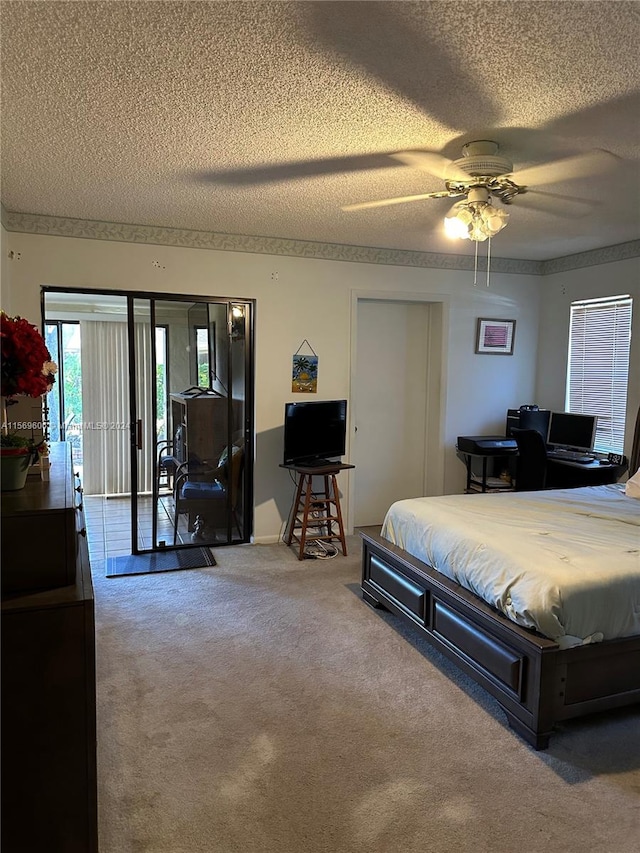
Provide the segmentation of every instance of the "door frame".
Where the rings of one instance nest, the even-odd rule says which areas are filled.
[[[426,414],[425,421],[425,461],[423,473],[423,486],[424,496],[444,494],[445,472],[445,428],[448,352],[447,345],[450,320],[450,296],[445,294],[408,292],[353,290],[351,294],[350,401],[356,400],[355,388],[357,381],[358,308],[360,302],[373,301],[381,302],[424,303],[430,305],[427,362]],[[355,488],[349,486],[347,496],[348,520],[348,533],[352,534],[355,509]],[[357,413],[351,404],[349,416],[349,453],[351,448],[351,441],[355,441]],[[352,478],[358,476],[357,467],[352,473]]]
[[[245,535],[243,541],[250,542],[253,534],[254,499],[253,490],[253,476],[255,433],[255,321],[256,299],[234,296],[212,296],[164,292],[95,288],[79,288],[43,285],[40,290],[41,326],[43,333],[45,325],[45,298],[47,293],[58,293],[93,296],[119,296],[127,299],[127,320],[129,331],[129,366],[130,400],[135,374],[135,350],[131,349],[131,330],[129,321],[135,299],[144,299],[152,301],[164,300],[188,302],[221,303],[244,303],[250,306],[250,316],[246,326],[246,345],[244,350],[245,358],[246,395],[244,410],[245,457],[242,478],[245,499],[244,504],[243,529]],[[135,515],[137,506],[138,486],[138,474],[136,458],[137,431],[135,406],[130,406],[131,486],[130,496],[132,537],[137,529]],[[132,539],[132,554],[142,553]],[[229,335],[231,332],[231,322],[229,322]],[[155,341],[151,342],[155,351]],[[153,551],[160,550],[154,546]]]

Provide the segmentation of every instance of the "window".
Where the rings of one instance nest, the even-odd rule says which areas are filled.
[[[52,390],[45,398],[48,407],[49,437],[51,441],[66,441],[72,443],[74,464],[82,466],[82,429],[83,416],[82,409],[82,370],[80,325],[78,321],[45,320],[45,341],[54,361],[58,364],[57,380]]]
[[[632,300],[629,295],[573,302],[571,309],[568,368],[565,409],[570,412],[592,414],[599,416],[594,449],[603,452],[623,453],[631,332]]]
[[[156,425],[157,441],[159,442],[167,439],[167,425],[169,421],[168,404],[168,325],[156,325],[155,330],[156,385],[156,409],[157,421]]]
[[[209,355],[209,336],[207,326],[203,327],[196,327],[196,348],[197,370],[197,385],[202,388],[210,388],[210,380]]]

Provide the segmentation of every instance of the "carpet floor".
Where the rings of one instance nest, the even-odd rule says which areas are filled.
[[[359,538],[349,537],[349,557],[299,562],[286,545],[216,548],[217,566],[189,571],[95,580],[97,631],[99,824],[101,853],[462,853],[592,853],[636,853],[640,847],[640,714],[637,707],[562,724],[546,752],[535,752],[512,732],[493,699],[390,614],[370,609],[359,597]]]

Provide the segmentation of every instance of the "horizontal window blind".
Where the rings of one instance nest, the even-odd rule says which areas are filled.
[[[565,410],[576,413],[594,414],[598,416],[595,449],[602,452],[622,452],[624,443],[631,332],[632,300],[628,295],[571,303],[569,354]]]

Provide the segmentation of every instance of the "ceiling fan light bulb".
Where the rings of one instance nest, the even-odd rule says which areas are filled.
[[[473,227],[469,237],[475,242],[483,242],[488,239],[489,236],[492,236],[477,222]]]
[[[449,215],[445,217],[444,222],[445,233],[447,237],[455,239],[469,239],[468,225],[463,222],[455,215]]]
[[[508,219],[508,215],[506,212],[493,208],[492,211],[487,217],[485,223],[487,228],[491,233],[492,236],[498,233],[506,226]]]

